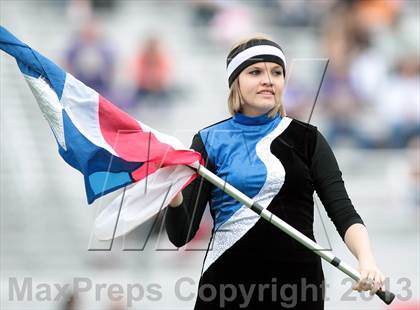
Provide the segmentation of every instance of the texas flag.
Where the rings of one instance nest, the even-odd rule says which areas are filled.
[[[177,193],[191,182],[198,175],[188,165],[198,165],[201,161],[201,154],[187,149],[175,138],[156,131],[119,109],[95,91],[19,40],[2,26],[0,26],[0,49],[14,57],[23,75],[36,99],[43,114],[50,126],[57,142],[60,155],[66,162],[83,174],[88,204],[105,194],[118,190],[123,192],[116,198],[100,213],[95,222],[95,232],[98,238],[106,240],[127,233],[160,211]]]

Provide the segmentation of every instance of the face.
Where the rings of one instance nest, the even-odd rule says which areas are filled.
[[[281,66],[275,63],[269,62],[259,62],[248,67],[242,71],[238,77],[239,81],[239,87],[243,100],[241,104],[242,110],[242,114],[250,116],[256,116],[264,114],[270,111],[280,99],[284,88],[284,79],[283,70]]]

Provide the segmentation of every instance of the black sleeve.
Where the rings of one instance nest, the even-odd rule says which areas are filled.
[[[207,182],[199,175],[195,180],[188,185],[182,192],[183,196],[183,203],[176,208],[168,206],[165,218],[165,225],[169,240],[177,247],[181,247],[190,241],[195,235],[199,227],[200,222],[211,193],[211,184]],[[214,171],[212,163],[209,162],[204,145],[199,134],[196,134],[193,139],[191,148],[201,153],[208,169]]]
[[[330,218],[333,222],[343,241],[346,230],[352,225],[356,223],[364,224],[361,218],[354,208],[345,188],[344,182],[335,157],[330,147],[324,137],[317,130],[315,148],[311,163],[311,173],[315,189]]]

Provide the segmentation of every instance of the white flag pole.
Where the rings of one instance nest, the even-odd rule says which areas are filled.
[[[269,211],[228,183],[223,180],[203,166],[198,164],[195,166],[192,165],[202,177],[211,183],[216,186],[235,199],[258,214],[262,218],[266,220],[275,226],[313,252],[343,272],[356,281],[359,281],[361,276],[359,272],[355,269],[335,256],[330,250],[326,250],[321,246],[281,219]],[[391,303],[396,296],[390,291],[377,290],[376,295],[387,304]]]

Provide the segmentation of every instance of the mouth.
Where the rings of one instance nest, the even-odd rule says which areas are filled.
[[[256,93],[262,97],[271,98],[274,96],[274,93],[271,91],[263,91]]]
[[[273,96],[274,94],[275,93],[271,90],[263,90],[256,93],[258,94],[268,96]]]

